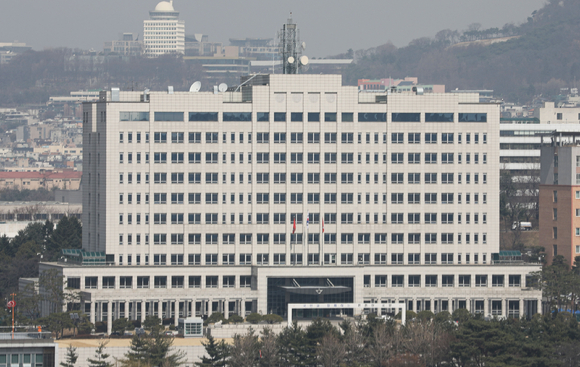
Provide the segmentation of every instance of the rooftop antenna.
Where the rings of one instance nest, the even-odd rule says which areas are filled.
[[[228,87],[229,86],[225,83],[221,83],[218,87],[219,92],[223,92],[222,93],[227,91]]]
[[[306,46],[305,43],[300,44],[300,38],[299,31],[292,19],[292,12],[291,12],[286,24],[284,24],[282,29],[278,32],[279,46],[279,51],[281,56],[282,68],[282,74],[297,74],[300,68],[308,64],[308,58],[302,58],[300,55]]]

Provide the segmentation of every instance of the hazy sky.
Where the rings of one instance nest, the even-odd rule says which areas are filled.
[[[464,30],[471,23],[481,23],[484,28],[499,27],[511,22],[518,24],[525,21],[533,11],[542,7],[546,0],[323,0],[294,0],[290,1],[260,0],[233,1],[229,0],[174,0],[174,8],[180,12],[180,19],[185,20],[186,34],[201,33],[209,35],[210,41],[222,42],[227,46],[229,38],[241,38],[250,37],[273,38],[291,11],[301,33],[301,39],[307,43],[305,54],[311,57],[319,57],[342,53],[350,48],[357,49],[374,47],[390,41],[397,46],[404,46],[413,39],[425,36],[432,37],[441,29]],[[116,39],[123,32],[143,33],[142,21],[149,18],[148,10],[153,10],[158,0],[2,0],[0,16],[0,42],[22,41],[36,49],[51,47],[77,47],[102,51],[104,41]]]

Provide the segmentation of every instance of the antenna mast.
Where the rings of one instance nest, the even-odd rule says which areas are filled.
[[[301,51],[298,46],[299,44],[299,31],[292,19],[292,12],[289,17],[286,24],[284,24],[282,29],[278,32],[279,48],[282,60],[282,68],[283,74],[297,74],[298,71],[299,55]]]

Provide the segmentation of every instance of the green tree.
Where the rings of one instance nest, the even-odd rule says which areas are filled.
[[[223,339],[218,343],[210,334],[207,338],[207,342],[202,342],[202,344],[205,348],[207,357],[205,355],[201,357],[201,362],[196,362],[195,366],[202,367],[223,367],[227,365],[227,361],[230,355],[229,346],[225,343]]]
[[[88,358],[87,361],[89,362],[89,366],[92,367],[113,367],[113,363],[107,362],[107,359],[111,356],[105,352],[107,342],[101,342],[95,351],[95,355],[94,358]]]
[[[61,362],[59,366],[66,367],[75,367],[76,361],[77,363],[78,357],[77,348],[73,347],[72,344],[68,346],[67,351],[65,358],[66,358],[65,362]]]
[[[146,316],[145,320],[143,323],[143,328],[152,332],[153,333],[159,333],[161,329],[161,319],[156,316]]]
[[[213,312],[206,320],[204,324],[216,323],[222,321],[222,323],[225,319],[223,313],[219,312]]]
[[[50,314],[46,317],[39,319],[38,322],[42,325],[44,325],[46,329],[56,334],[56,338],[58,339],[63,336],[64,329],[73,328],[74,324],[69,313],[65,312],[56,312]]]
[[[82,248],[82,226],[76,217],[71,217],[65,216],[60,219],[47,241],[46,246],[46,254],[48,259],[55,262],[61,255],[62,249],[78,249]]]
[[[114,332],[118,332],[122,335],[124,334],[125,330],[131,329],[133,327],[133,323],[129,320],[126,318],[121,318],[114,320],[112,324],[112,331]]]
[[[278,336],[277,343],[278,341],[278,351],[280,359],[280,363],[285,366],[298,366],[305,365],[310,359],[308,341],[306,337],[306,334],[302,328],[298,326],[295,321],[291,327],[286,327]]]

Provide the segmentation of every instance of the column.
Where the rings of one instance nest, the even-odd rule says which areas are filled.
[[[107,303],[108,307],[107,312],[107,335],[110,335],[112,331],[112,308],[113,302],[112,300],[108,300]]]
[[[146,316],[145,310],[146,308],[146,302],[143,300],[142,300],[139,305],[140,305],[141,314],[140,319],[142,324],[144,323]]]
[[[229,317],[229,300],[227,297],[224,302],[224,308],[223,315],[224,313],[224,318],[228,319]]]
[[[160,320],[162,321],[163,319],[163,312],[162,310],[163,302],[160,300],[157,301],[158,307],[158,311],[157,315]]]
[[[174,302],[175,306],[174,319],[174,326],[176,326],[177,328],[178,324],[179,312],[180,302],[179,300],[175,300]]]
[[[91,299],[90,306],[90,322],[94,325],[96,321],[95,314],[96,310],[95,309],[95,303],[97,302],[93,302]]]
[[[490,315],[489,304],[491,301],[488,299],[484,299],[484,317],[488,317]]]
[[[242,298],[240,302],[241,302],[240,307],[240,311],[241,315],[239,315],[243,318],[247,317],[246,316],[245,302],[245,298]]]

